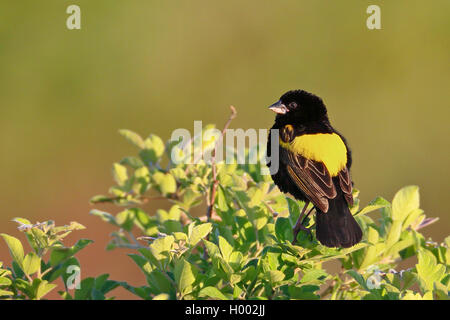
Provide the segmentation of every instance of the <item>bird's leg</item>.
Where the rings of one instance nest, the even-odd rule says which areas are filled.
[[[308,212],[305,216],[302,221],[302,226],[303,224],[303,223],[308,217],[311,212],[312,212],[315,207],[313,206]]]
[[[294,238],[292,244],[295,244],[297,240],[297,236],[300,230],[304,230],[305,231],[311,236],[311,232],[308,228],[304,227],[302,223],[304,219],[303,218],[303,217],[308,206],[310,202],[311,201],[306,201],[301,213],[297,221],[295,227],[294,225],[293,234]],[[305,218],[309,215],[312,210],[312,208],[308,213]]]

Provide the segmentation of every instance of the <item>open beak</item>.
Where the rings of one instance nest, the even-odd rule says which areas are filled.
[[[287,107],[280,101],[279,101],[269,106],[269,109],[273,111],[278,114],[286,114],[288,111]]]

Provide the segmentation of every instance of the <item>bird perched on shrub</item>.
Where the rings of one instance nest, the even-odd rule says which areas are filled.
[[[350,212],[349,207],[353,204],[352,187],[352,181],[350,177],[350,169],[352,162],[351,152],[344,137],[332,127],[328,118],[327,110],[321,98],[302,90],[287,91],[279,100],[268,108],[277,113],[272,129],[279,129],[279,170],[275,173],[271,173],[273,180],[282,192],[289,193],[297,199],[306,202],[294,229],[294,243],[300,230],[309,230],[302,225],[303,217],[307,217],[314,207],[316,211],[316,238],[324,245],[328,247],[350,247],[361,241],[362,232],[360,227]],[[269,135],[267,150],[268,159],[272,161],[277,160],[271,154],[271,139]],[[305,216],[305,211],[311,202],[313,206]]]

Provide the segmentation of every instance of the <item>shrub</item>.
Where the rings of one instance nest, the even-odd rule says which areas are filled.
[[[123,281],[109,280],[107,274],[82,280],[77,289],[71,290],[69,267],[80,267],[75,254],[92,242],[83,238],[70,247],[65,247],[61,241],[71,232],[84,227],[75,222],[63,227],[56,227],[52,221],[34,224],[25,219],[16,219],[20,230],[24,232],[32,250],[25,255],[21,240],[2,233],[13,260],[11,268],[0,267],[0,296],[4,299],[41,299],[56,286],[53,281],[61,276],[66,287],[59,292],[64,299],[103,299],[114,288],[121,286],[143,299],[444,299],[448,299],[450,251],[450,237],[440,244],[425,239],[419,230],[437,219],[428,219],[420,208],[418,186],[408,186],[398,191],[391,203],[379,196],[363,208],[359,208],[358,191],[354,191],[355,203],[351,210],[364,232],[364,240],[356,246],[346,249],[326,248],[301,230],[296,245],[292,245],[293,235],[292,230],[303,203],[294,200],[279,192],[268,175],[261,175],[262,163],[239,165],[220,162],[189,164],[173,164],[169,156],[175,147],[173,143],[164,143],[156,134],[144,139],[132,131],[120,130],[121,134],[138,148],[138,155],[125,158],[113,165],[114,186],[109,189],[110,196],[93,196],[91,203],[111,202],[124,209],[115,215],[96,209],[90,213],[117,227],[106,249],[128,248],[130,257],[141,271],[146,280],[146,286],[134,287]],[[173,205],[167,210],[159,209],[152,215],[142,210],[142,204],[155,198],[164,198]],[[414,256],[415,265],[405,270],[398,270],[399,262]],[[326,264],[332,261],[338,262],[340,266],[338,273],[327,271]],[[211,143],[196,146],[194,137],[191,145],[204,149],[211,148]],[[381,214],[377,222],[369,216],[376,212]],[[308,218],[307,226],[314,227],[314,218]],[[205,212],[200,216],[193,216],[193,212]]]

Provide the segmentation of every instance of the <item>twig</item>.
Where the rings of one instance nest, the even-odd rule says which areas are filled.
[[[146,249],[147,247],[140,245],[131,244],[119,243],[120,244],[116,244],[114,245],[118,248],[137,249]]]
[[[135,245],[140,245],[139,243],[132,232],[128,231],[127,232],[128,234],[131,239]]]
[[[207,188],[206,197],[207,208],[206,217],[207,221],[209,222],[215,214],[214,206],[218,185],[219,187],[219,182],[217,178],[216,157],[217,148],[220,140],[216,141],[214,149],[212,153],[211,159],[212,171],[212,176],[213,184],[211,189],[211,193]],[[221,133],[221,139],[223,142],[223,137],[232,120],[237,116],[237,112],[234,106],[230,106],[231,114],[229,118],[225,124],[223,129]],[[206,261],[207,255],[207,251],[203,244],[203,251],[204,249],[203,257]],[[205,239],[209,240],[209,233]]]
[[[275,219],[278,215],[278,213],[272,208],[268,202],[264,201],[263,200],[263,204],[266,206],[273,216]]]
[[[48,269],[41,273],[41,277],[43,277],[49,272],[54,269],[51,267],[48,268]]]
[[[215,200],[218,186],[219,182],[217,178],[216,157],[216,153],[218,145],[218,140],[212,153],[211,161],[212,169],[212,177],[213,183],[212,188],[210,194],[207,194],[208,198],[207,199],[207,203],[208,207],[206,216],[208,221],[210,221],[212,216],[215,214],[214,205]],[[232,120],[237,116],[237,112],[234,106],[230,106],[231,114],[224,127],[221,134],[222,140],[226,130],[230,124]]]
[[[306,210],[309,205],[310,201],[306,201],[301,213],[297,220],[296,224],[293,229],[293,234],[294,238],[293,239],[292,244],[296,244],[297,240],[297,236],[301,229],[305,231],[312,237],[311,232],[309,229],[303,226],[303,223]],[[308,212],[306,215],[306,218],[314,208],[314,205]]]

